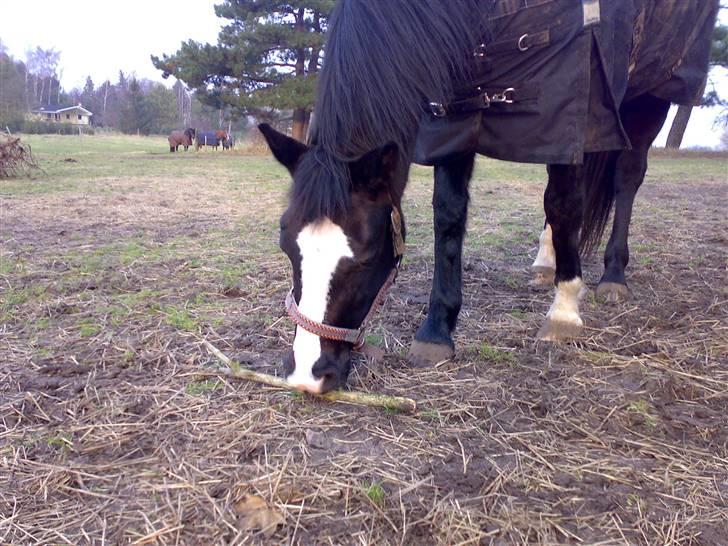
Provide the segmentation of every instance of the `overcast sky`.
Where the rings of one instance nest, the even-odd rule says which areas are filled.
[[[163,81],[160,72],[153,67],[149,58],[151,54],[174,53],[182,41],[190,39],[205,42],[216,42],[222,20],[215,16],[213,6],[220,0],[65,0],[0,0],[0,38],[14,57],[24,59],[26,50],[38,46],[45,49],[54,48],[61,52],[62,84],[66,90],[83,85],[88,74],[97,85],[108,79],[115,83],[120,69],[127,73],[135,73],[137,77]],[[684,146],[717,147],[723,129],[713,127],[713,122],[719,109],[695,109],[685,136]],[[723,70],[714,80],[721,95],[728,98],[728,71]],[[668,123],[655,144],[664,144]],[[724,24],[728,22],[727,10],[723,10],[721,18]]]
[[[87,75],[91,75],[95,83],[99,84],[106,80],[117,81],[120,68],[126,73],[135,73],[138,77],[162,81],[161,73],[151,65],[150,54],[175,53],[182,41],[191,40],[216,42],[222,19],[216,18],[213,7],[215,0],[124,0],[120,1],[100,0],[0,0],[0,38],[14,56],[23,59],[27,49],[39,46],[45,49],[54,48],[61,51],[60,64],[63,70],[61,81],[64,89],[83,86]]]

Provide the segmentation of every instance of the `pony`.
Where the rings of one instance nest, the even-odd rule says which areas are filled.
[[[299,142],[264,124],[259,126],[275,158],[288,170],[293,179],[288,206],[280,219],[280,246],[291,261],[293,284],[285,305],[296,326],[292,350],[282,359],[289,384],[300,390],[322,393],[346,383],[353,349],[373,353],[364,341],[365,326],[397,275],[406,237],[402,200],[411,162],[434,166],[435,263],[428,312],[409,349],[412,363],[430,365],[454,356],[453,334],[462,302],[462,248],[468,208],[468,186],[477,153],[503,159],[547,164],[548,182],[543,198],[547,225],[542,238],[553,254],[555,296],[537,337],[550,342],[578,336],[583,326],[578,303],[584,289],[579,251],[594,247],[600,239],[615,201],[616,211],[603,282],[621,285],[632,202],[646,170],[647,151],[664,120],[670,103],[692,103],[700,96],[706,73],[711,35],[718,9],[718,0],[575,2],[508,0],[394,1],[339,0],[329,20],[326,59],[319,77],[315,106],[316,115],[308,143]]]
[[[224,150],[233,149],[234,147],[234,139],[231,135],[227,135],[225,139],[223,140],[222,141],[222,145]]]
[[[228,133],[226,131],[222,130],[215,130],[215,135],[218,140],[221,144],[225,142],[226,141],[228,137]]]
[[[214,149],[218,148],[220,144],[220,139],[215,132],[209,131],[202,132],[198,132],[196,137],[195,146],[197,151],[204,146],[208,146]]]
[[[192,128],[186,128],[188,129],[172,131],[168,137],[168,140],[170,148],[170,152],[176,152],[180,146],[183,146],[185,151],[187,151],[189,146],[192,146],[195,138],[196,129]]]

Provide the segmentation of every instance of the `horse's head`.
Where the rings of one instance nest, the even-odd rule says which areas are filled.
[[[292,351],[283,359],[288,382],[301,390],[325,392],[345,383],[350,369],[351,351],[363,344],[362,324],[393,279],[403,250],[404,230],[400,206],[406,174],[400,162],[397,146],[391,143],[350,162],[338,162],[338,168],[332,168],[321,150],[307,146],[274,130],[264,123],[259,127],[276,159],[288,169],[294,179],[289,204],[280,221],[280,246],[290,260],[293,271],[293,288],[287,302],[289,313],[297,324]]]
[[[195,137],[196,133],[196,129],[194,128],[188,128],[184,131],[190,140],[191,141],[193,141]]]

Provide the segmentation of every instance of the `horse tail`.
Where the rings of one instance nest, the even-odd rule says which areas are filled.
[[[587,255],[594,251],[599,245],[613,206],[615,191],[615,177],[617,153],[612,152],[585,153],[584,164],[584,180],[585,186],[583,216],[579,247],[581,253]]]

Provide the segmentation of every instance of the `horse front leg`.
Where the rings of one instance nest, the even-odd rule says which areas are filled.
[[[573,338],[580,334],[583,324],[579,311],[579,301],[584,290],[579,253],[579,231],[581,227],[583,213],[582,182],[581,167],[565,165],[549,165],[549,179],[544,198],[547,223],[551,226],[553,246],[555,255],[555,298],[546,316],[546,320],[538,334],[539,339],[550,341]]]
[[[454,354],[454,344],[452,335],[462,303],[462,247],[465,231],[469,196],[468,187],[473,170],[475,154],[471,154],[451,160],[435,167],[435,179],[433,199],[435,250],[434,273],[427,316],[417,332],[408,357],[414,365],[431,365],[451,358]]]

